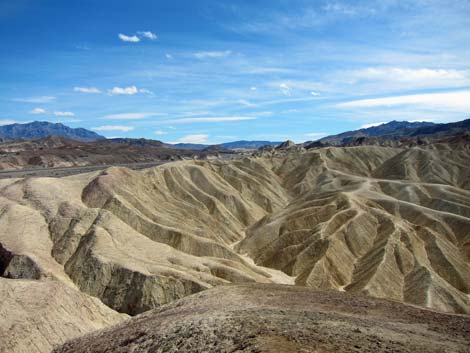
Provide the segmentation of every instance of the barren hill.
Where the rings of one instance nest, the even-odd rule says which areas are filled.
[[[0,275],[8,278],[60,282],[76,291],[98,298],[110,308],[121,313],[135,315],[207,289],[232,283],[294,284],[317,289],[366,294],[452,313],[470,313],[470,201],[469,179],[470,148],[466,138],[406,149],[380,146],[330,147],[307,151],[292,149],[263,152],[257,157],[228,161],[179,161],[143,171],[115,167],[102,171],[57,179],[39,178],[0,180]]]
[[[152,352],[269,352],[297,352],[348,353],[409,352],[419,353],[470,352],[468,342],[470,338],[470,317],[443,314],[395,302],[336,292],[323,292],[301,287],[251,284],[245,285],[223,286],[191,296],[153,311],[148,312],[116,326],[72,341],[56,349],[53,353],[80,353],[85,352],[104,353],[133,352],[137,353]]]
[[[159,141],[140,139],[115,139],[84,142],[76,141],[57,136],[52,136],[43,139],[31,140],[8,141],[0,144],[0,170],[14,170],[40,168],[52,168],[86,166],[124,164],[199,158],[203,159],[225,151],[206,151],[176,150]]]

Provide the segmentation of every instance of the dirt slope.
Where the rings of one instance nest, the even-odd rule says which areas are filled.
[[[19,280],[0,278],[0,295],[1,299],[0,308],[0,353],[12,353],[50,352],[55,345],[61,344],[70,339],[120,322],[126,319],[126,315],[119,314],[108,308],[98,300],[71,288],[57,281],[45,281]]]
[[[223,286],[185,298],[156,310],[145,313],[119,325],[72,341],[56,349],[54,353],[69,353],[170,352],[319,352],[325,353],[356,352],[412,352],[417,353],[470,352],[470,317],[444,314],[394,302],[335,292],[323,292],[301,287],[253,284],[249,285]]]

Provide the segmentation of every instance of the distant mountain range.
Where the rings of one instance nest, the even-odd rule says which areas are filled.
[[[0,139],[5,140],[14,140],[23,139],[27,140],[32,139],[39,139],[51,136],[60,136],[77,141],[81,141],[85,142],[103,140],[106,138],[94,132],[83,128],[71,128],[60,123],[53,123],[42,121],[34,121],[34,122],[23,124],[13,124],[0,126]]]
[[[60,123],[52,123],[44,121],[33,121],[35,122],[22,124],[13,124],[0,126],[0,141],[23,140],[30,140],[46,138],[52,136],[58,136],[77,141],[86,142],[97,141],[106,139],[106,138],[92,131],[82,128],[71,128]],[[204,144],[190,144],[186,143],[168,144],[157,140],[122,138],[115,138],[111,141],[118,143],[129,145],[133,145],[153,147],[162,147],[174,149],[204,150],[214,145]],[[247,141],[243,140],[233,142],[223,143],[219,145],[220,149],[256,149],[268,145],[278,146],[281,142],[261,141]]]
[[[353,145],[357,139],[373,138],[382,140],[386,139],[391,141],[405,138],[428,137],[440,137],[470,130],[470,118],[459,122],[442,124],[427,122],[392,121],[381,125],[342,133],[325,137],[314,142],[308,141],[302,144],[303,146],[320,147],[326,145]],[[71,140],[86,142],[105,140],[106,138],[92,131],[82,128],[71,128],[60,123],[41,122],[36,121],[28,124],[15,124],[0,126],[0,140],[31,140],[44,138],[52,136],[59,136]],[[263,141],[249,141],[243,140],[224,143],[216,145],[202,144],[190,144],[186,143],[170,144],[156,140],[124,138],[116,138],[110,140],[116,143],[144,147],[193,150],[216,150],[257,149],[269,145],[274,147],[279,146],[283,142]]]
[[[224,143],[217,145],[225,149],[258,149],[265,146],[270,145],[274,147],[282,143],[281,142],[263,141],[253,141],[239,140],[241,141],[236,141]],[[212,145],[200,144],[190,144],[180,143],[179,144],[167,145],[171,148],[182,149],[203,150],[206,149]]]
[[[453,123],[436,124],[431,122],[418,122],[394,121],[373,127],[350,131],[334,135],[328,136],[318,140],[319,143],[334,145],[342,145],[350,143],[359,138],[368,137],[376,137],[393,139],[397,139],[407,137],[414,137],[434,135],[436,137],[453,134],[470,130],[470,118],[459,122]]]

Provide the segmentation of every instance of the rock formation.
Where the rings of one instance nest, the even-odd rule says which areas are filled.
[[[361,293],[453,313],[470,313],[470,149],[465,139],[405,149],[395,147],[363,146],[342,148],[330,147],[301,151],[278,151],[257,157],[225,161],[181,161],[142,171],[113,167],[104,171],[59,178],[0,179],[0,275],[9,278],[1,283],[17,280],[37,281],[41,284],[54,282],[79,296],[93,296],[118,313],[136,315],[204,290],[233,283],[295,284],[316,289]],[[115,316],[104,315],[100,320],[114,320]],[[3,291],[12,292],[11,286]]]

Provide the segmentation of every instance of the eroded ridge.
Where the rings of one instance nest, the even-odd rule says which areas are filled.
[[[250,282],[295,284],[314,288],[366,293],[450,312],[469,313],[470,253],[470,192],[468,188],[468,172],[469,150],[467,144],[452,147],[432,145],[424,149],[419,147],[406,150],[389,147],[365,146],[342,148],[329,147],[307,152],[278,152],[232,161],[186,161],[172,163],[143,171],[114,167],[104,171],[57,179],[35,178],[0,181],[0,215],[2,254],[4,272],[11,278],[60,281],[74,289],[98,298],[109,307],[120,312],[134,315],[208,288],[224,284]]]

